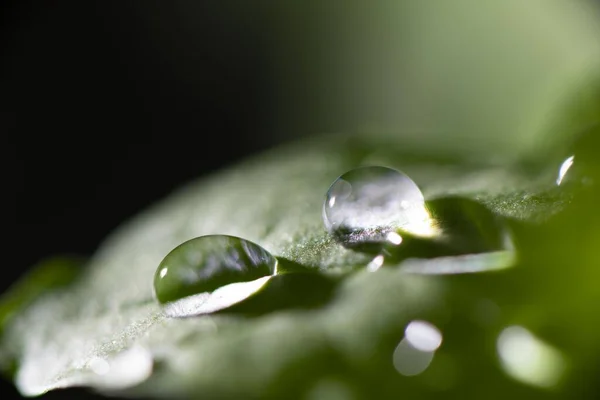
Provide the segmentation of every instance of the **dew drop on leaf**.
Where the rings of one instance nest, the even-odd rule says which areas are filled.
[[[596,125],[585,130],[574,136],[572,143],[565,151],[562,158],[558,161],[558,165],[556,177],[556,185],[568,187],[572,189],[582,189],[594,187],[600,179],[600,161],[597,156],[600,146],[600,126]]]
[[[354,169],[343,174],[334,181],[327,192],[323,207],[323,220],[328,231],[338,240],[349,247],[367,242],[388,242],[388,234],[397,230],[407,231],[413,234],[425,236],[432,234],[432,229],[425,205],[423,194],[414,181],[402,172],[390,168],[378,166],[369,166]]]
[[[208,235],[195,238],[185,242],[174,249],[164,258],[158,267],[154,276],[154,291],[157,301],[164,304],[192,296],[196,296],[197,300],[192,304],[186,305],[197,310],[200,303],[214,303],[211,298],[220,298],[218,305],[214,304],[206,309],[212,311],[223,308],[240,301],[249,296],[262,287],[262,284],[249,284],[253,282],[264,283],[271,276],[277,273],[277,259],[266,250],[257,244],[238,237],[222,235]],[[250,286],[243,284],[247,282]]]
[[[561,185],[567,174],[574,162],[574,156],[572,155],[568,157],[562,162],[562,163],[559,169],[558,175],[556,181],[556,185]]]

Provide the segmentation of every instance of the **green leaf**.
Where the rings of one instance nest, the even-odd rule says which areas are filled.
[[[77,277],[81,269],[83,262],[81,259],[63,256],[64,257],[56,257],[43,261],[32,267],[28,273],[10,287],[3,295],[0,304],[0,327],[4,327],[12,316],[30,305],[37,298],[45,292],[68,285]]]
[[[4,292],[0,301],[0,334],[4,331],[5,327],[9,325],[12,318],[23,312],[45,294],[67,286],[74,283],[82,270],[83,260],[77,257],[69,256],[61,256],[41,261],[35,265],[22,277],[14,283]],[[0,357],[0,368],[7,373],[12,374],[15,367],[11,349],[4,348]]]
[[[322,1],[268,8],[260,25],[270,30],[281,98],[296,100],[306,92],[313,111],[294,117],[295,103],[274,111],[277,118],[298,122],[316,119],[319,123],[305,126],[348,126],[365,134],[327,136],[277,149],[187,186],[122,226],[100,246],[78,283],[61,290],[37,292],[30,305],[7,320],[0,348],[3,365],[16,365],[14,382],[23,395],[34,396],[59,387],[87,386],[111,395],[211,398],[309,398],[454,397],[463,399],[539,397],[542,393],[593,399],[599,350],[597,325],[598,276],[596,196],[574,202],[569,191],[556,189],[556,174],[573,134],[598,122],[597,86],[592,75],[600,64],[597,15],[588,3],[553,1],[507,1],[478,6],[466,1],[443,5],[426,2],[383,2],[366,10],[361,2],[350,2],[341,17]],[[402,260],[370,272],[374,254],[346,249],[327,235],[321,220],[321,205],[331,182],[349,169],[364,165],[382,165],[402,170],[418,184],[429,201],[455,195],[478,202],[511,225],[518,253],[496,251],[497,237],[490,235],[493,253]],[[186,240],[209,234],[233,235],[255,242],[302,274],[275,277],[249,301],[211,315],[177,319],[167,317],[151,292],[154,274],[163,257]],[[407,325],[414,320],[426,320],[441,330],[444,339],[429,368],[415,377],[402,376],[395,367]],[[525,374],[515,366],[511,343],[534,349]],[[469,231],[488,233],[474,210]],[[253,3],[237,13],[235,18],[252,18]],[[561,372],[550,376],[544,365]]]
[[[534,196],[554,185],[555,169],[528,175],[507,167],[414,161],[415,150],[407,151],[406,163],[401,152],[380,154],[363,139],[329,136],[304,144],[282,148],[188,186],[123,226],[108,239],[90,261],[87,271],[76,286],[46,295],[12,323],[3,338],[3,347],[10,347],[19,367],[14,381],[24,395],[37,395],[53,388],[86,385],[112,393],[127,389],[129,394],[214,396],[282,394],[306,390],[330,378],[354,392],[368,390],[381,376],[393,385],[403,386],[390,361],[394,347],[402,338],[404,328],[411,319],[431,319],[441,326],[444,318],[440,307],[452,299],[452,286],[435,276],[414,275],[392,266],[370,274],[365,267],[374,256],[344,248],[327,235],[321,219],[321,206],[330,183],[341,173],[377,158],[379,164],[401,169],[421,186],[426,199],[451,194],[477,199],[499,215],[516,219],[533,219],[559,209],[556,202],[546,206],[521,200],[524,193]],[[152,296],[153,275],[164,256],[183,241],[206,234],[227,234],[251,240],[280,258],[332,276],[333,284],[320,284],[321,274],[301,274],[304,283],[292,280],[257,295],[257,302],[264,305],[188,319],[168,319]],[[315,299],[310,307],[295,307],[295,295],[302,301]],[[437,268],[444,269],[448,258],[439,260]],[[474,268],[486,270],[484,258]],[[361,377],[365,369],[374,375]],[[363,380],[347,380],[354,375]]]

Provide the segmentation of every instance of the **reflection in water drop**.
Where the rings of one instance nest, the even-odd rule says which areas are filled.
[[[574,160],[574,156],[573,155],[569,157],[561,164],[556,182],[557,185],[561,185],[561,184],[567,173],[573,164]]]
[[[240,297],[243,285],[234,286],[225,291],[228,295],[215,296],[217,290],[231,284],[254,281],[276,274],[277,270],[277,260],[267,251],[255,243],[237,237],[221,235],[211,235],[195,238],[183,243],[170,252],[162,261],[158,267],[154,277],[154,290],[156,298],[160,303],[165,303],[175,301],[191,295],[198,295],[215,299]],[[240,294],[232,295],[232,290],[240,290]],[[256,287],[250,284],[247,288]],[[214,290],[213,296],[208,296]]]
[[[396,348],[393,354],[393,364],[396,370],[401,374],[405,376],[412,376],[417,375],[425,371],[432,362],[435,352],[442,343],[442,334],[435,326],[425,321],[420,321],[416,320],[409,323],[405,330],[405,335]]]
[[[504,329],[498,337],[497,342],[497,349],[502,366],[505,372],[515,379],[530,385],[546,388],[554,386],[557,384],[565,370],[565,360],[561,353],[553,347],[542,341],[526,329],[520,326],[511,326]]]
[[[594,188],[600,177],[600,158],[597,156],[600,148],[600,125],[595,125],[587,128],[574,137],[574,140],[568,150],[572,156],[564,160],[559,170],[559,178],[564,169],[568,170],[564,175],[561,182],[563,186],[567,181],[574,183],[575,190]]]
[[[358,168],[345,173],[333,182],[328,191],[323,206],[323,220],[328,231],[344,244],[350,246],[367,242],[383,242],[388,240],[392,243],[400,244],[402,238],[398,235],[390,238],[388,234],[396,230],[401,230],[422,236],[430,236],[435,233],[425,206],[423,196],[417,185],[406,175],[396,170],[384,167],[372,166]]]
[[[165,267],[161,269],[159,273],[159,277],[162,279],[163,278],[167,275],[168,270],[169,269]]]
[[[176,318],[193,316],[215,312],[226,308],[236,304],[246,299],[261,289],[273,276],[266,276],[253,281],[235,283],[223,286],[210,293],[200,293],[195,295],[187,296],[178,300],[166,303],[163,310],[167,316]]]

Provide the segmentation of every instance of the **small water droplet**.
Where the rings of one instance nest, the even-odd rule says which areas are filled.
[[[214,291],[220,299],[222,294],[230,294],[231,290],[226,290],[227,285],[236,284],[233,291],[239,295],[234,296],[237,302],[250,295],[247,290],[243,290],[243,283],[256,282],[264,282],[265,278],[277,273],[277,259],[262,247],[254,243],[238,237],[222,235],[209,235],[195,238],[185,242],[174,249],[164,258],[158,267],[154,277],[154,290],[156,299],[161,303],[167,303],[193,295],[205,297]],[[258,290],[263,284],[245,287],[252,292]],[[222,299],[221,306],[226,306],[227,300]]]
[[[557,185],[561,185],[561,184],[574,162],[574,157],[573,155],[564,160],[559,169],[558,178],[557,176],[556,183]]]
[[[367,270],[370,272],[374,272],[378,270],[383,265],[385,258],[383,255],[377,255],[367,266]]]
[[[411,322],[406,326],[404,338],[400,342],[394,351],[393,356],[393,365],[399,373],[405,376],[414,376],[423,372],[428,368],[432,361],[436,352],[442,343],[442,334],[440,330],[432,324],[425,321],[416,320]]]
[[[345,245],[350,247],[368,242],[383,242],[388,241],[396,245],[400,243],[402,239],[395,231],[406,231],[416,235],[428,236],[434,234],[426,208],[423,195],[417,185],[406,175],[394,169],[378,166],[368,166],[354,169],[338,177],[329,188],[323,206],[323,219],[327,230]],[[393,232],[393,236],[388,236]]]
[[[529,330],[520,326],[509,326],[502,331],[497,339],[497,349],[502,367],[507,374],[517,380],[530,385],[546,388],[555,386],[561,379],[566,369],[566,360],[560,351],[532,334]]]
[[[405,376],[415,376],[420,374],[426,370],[432,362],[435,352],[421,351],[410,344],[406,339],[403,339],[396,348],[393,354],[393,364],[397,372]]]
[[[586,190],[595,186],[596,182],[600,181],[600,161],[597,155],[600,148],[600,125],[595,125],[588,128],[573,136],[573,140],[562,156],[556,177],[556,184],[559,186],[567,186],[575,191]]]
[[[402,238],[397,232],[389,232],[386,236],[387,241],[393,245],[399,245],[401,244],[403,239]]]
[[[230,307],[237,304],[253,295],[263,288],[273,276],[266,276],[252,281],[231,283],[218,288],[211,292],[205,292],[187,296],[177,300],[169,302],[165,304],[164,311],[167,316],[176,318],[187,317],[211,313]]]
[[[430,323],[425,321],[416,320],[410,322],[405,329],[405,336],[412,346],[419,350],[429,352],[437,350],[440,346],[442,342],[442,334],[435,326]]]

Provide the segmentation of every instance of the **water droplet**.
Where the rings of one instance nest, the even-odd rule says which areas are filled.
[[[558,178],[557,176],[556,183],[557,185],[561,185],[561,184],[574,162],[574,157],[573,155],[564,160],[559,169]]]
[[[438,328],[428,322],[416,320],[411,322],[406,326],[404,338],[400,342],[394,351],[393,356],[393,365],[399,373],[405,376],[412,376],[417,375],[425,371],[432,362],[435,352],[442,343],[442,335]]]
[[[433,325],[425,321],[416,320],[409,323],[405,330],[405,336],[412,346],[422,351],[429,352],[437,350],[442,342],[442,333]]]
[[[555,386],[559,381],[565,371],[565,360],[561,352],[552,346],[542,341],[525,328],[520,326],[509,326],[502,331],[498,337],[497,342],[497,349],[501,364],[504,370],[508,375],[521,382],[535,386],[546,388]]]
[[[200,301],[200,297],[206,300],[208,295],[213,293],[212,299],[221,298],[220,306],[232,301],[237,302],[248,296],[260,288],[266,281],[265,277],[273,276],[277,271],[277,260],[270,253],[260,246],[252,242],[237,237],[222,235],[209,235],[195,238],[185,242],[174,249],[164,258],[158,267],[154,277],[154,290],[156,298],[160,303],[167,303],[194,295],[198,298],[196,304]],[[230,288],[226,287],[232,284],[237,285]]]
[[[273,276],[266,276],[255,280],[247,282],[238,282],[225,285],[211,292],[205,292],[183,297],[183,298],[166,303],[164,307],[165,315],[176,318],[187,317],[211,313],[228,308],[241,302],[247,299],[262,289]]]
[[[600,145],[600,125],[592,126],[576,135],[574,135],[574,139],[562,156],[555,183],[559,186],[567,186],[567,182],[571,189],[579,190],[593,187],[596,182],[600,181],[600,161],[597,156]]]
[[[367,266],[367,270],[370,272],[374,272],[380,269],[384,262],[385,258],[383,255],[377,255]]]
[[[358,245],[368,242],[384,242],[389,239],[392,243],[400,244],[402,238],[396,231],[406,231],[416,235],[429,236],[433,234],[433,229],[426,209],[423,195],[417,185],[406,175],[394,169],[378,166],[371,166],[354,169],[342,175],[335,180],[328,190],[323,207],[323,219],[327,230],[345,245],[349,246]],[[396,234],[392,237],[387,236],[392,232]]]
[[[328,276],[324,274],[311,272],[297,272],[295,273],[283,273],[270,277],[259,292],[244,301],[227,308],[222,311],[231,314],[254,316],[262,315],[287,309],[318,309],[324,306],[331,300],[338,282],[338,278]]]

